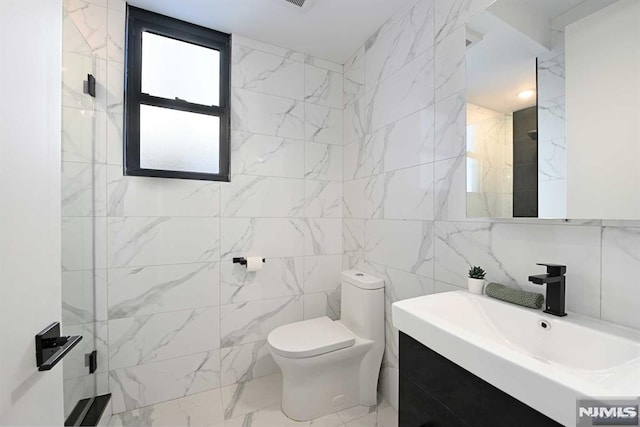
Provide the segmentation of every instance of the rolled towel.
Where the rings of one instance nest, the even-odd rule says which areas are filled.
[[[504,301],[526,307],[540,309],[544,303],[544,297],[542,294],[524,291],[519,289],[511,288],[501,284],[495,283],[489,283],[485,289],[485,294],[491,297]]]

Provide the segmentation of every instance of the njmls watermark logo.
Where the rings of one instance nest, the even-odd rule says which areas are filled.
[[[640,398],[630,399],[586,399],[577,401],[577,427],[600,426],[640,426],[639,421],[639,416]]]

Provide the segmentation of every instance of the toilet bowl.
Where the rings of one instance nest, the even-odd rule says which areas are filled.
[[[341,290],[341,319],[334,321],[325,316],[289,324],[274,329],[267,338],[273,359],[283,372],[282,410],[290,418],[301,421],[313,419],[358,405],[371,406],[376,404],[376,391],[379,371],[384,349],[384,280],[358,271],[350,270],[342,273]]]

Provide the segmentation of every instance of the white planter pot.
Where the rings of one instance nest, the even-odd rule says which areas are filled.
[[[479,295],[483,294],[485,280],[483,279],[468,278],[468,289],[471,293]]]

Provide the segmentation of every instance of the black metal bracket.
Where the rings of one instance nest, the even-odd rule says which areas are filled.
[[[87,74],[87,79],[84,83],[84,93],[88,94],[93,97],[96,97],[96,81],[95,77],[91,74]]]
[[[233,260],[233,264],[237,263],[241,265],[246,265],[247,263],[247,262],[246,258],[242,257],[234,257]],[[266,262],[265,258],[262,258],[262,263]]]
[[[97,356],[97,352],[98,351],[94,350],[92,352],[85,355],[86,359],[86,364],[89,368],[89,373],[92,374],[97,370],[98,363]]]
[[[51,369],[74,347],[82,340],[82,336],[60,336],[60,323],[55,321],[35,336],[36,358],[36,365],[39,371],[46,371]]]

